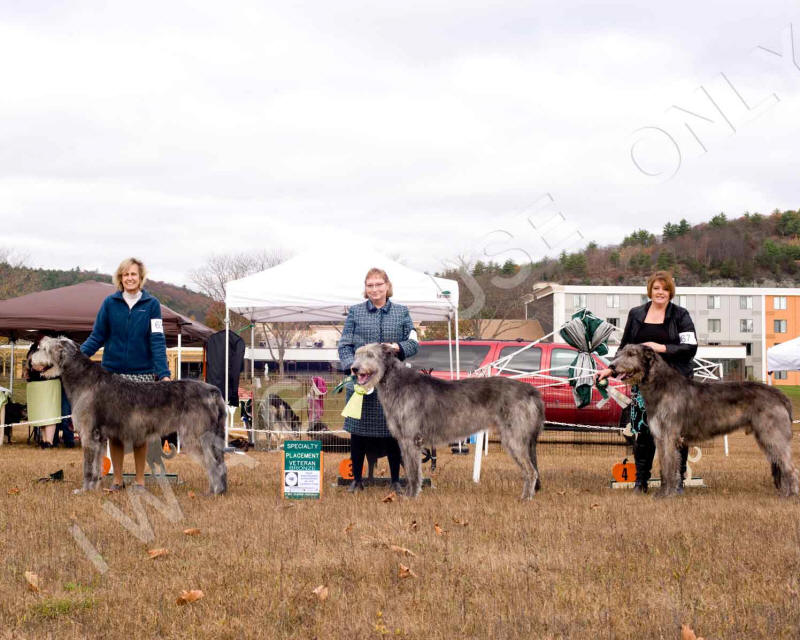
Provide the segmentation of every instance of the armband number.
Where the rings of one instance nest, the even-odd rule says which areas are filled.
[[[680,344],[697,345],[697,341],[695,333],[691,331],[687,332],[683,332],[679,333],[679,338]]]
[[[151,319],[151,333],[164,333],[163,327],[163,323],[162,319]]]

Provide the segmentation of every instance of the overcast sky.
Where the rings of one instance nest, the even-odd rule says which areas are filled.
[[[30,0],[0,3],[0,217],[0,245],[25,255],[30,266],[113,270],[124,256],[143,257],[155,279],[190,284],[189,273],[213,253],[279,248],[291,252],[327,245],[345,253],[366,242],[413,267],[436,270],[456,255],[520,261],[583,246],[586,242],[615,243],[636,227],[659,232],[666,221],[702,221],[723,210],[728,216],[800,207],[800,3],[779,0],[698,2],[446,1],[387,3],[346,0],[283,2],[57,2]],[[792,60],[791,23],[798,62]]]

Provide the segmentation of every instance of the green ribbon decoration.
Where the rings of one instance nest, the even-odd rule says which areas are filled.
[[[570,365],[568,372],[575,402],[578,408],[582,408],[590,404],[592,389],[595,385],[594,379],[596,367],[592,353],[602,356],[608,354],[607,340],[613,334],[615,327],[609,323],[595,316],[587,309],[583,308],[574,313],[569,321],[560,329],[559,333],[566,343],[576,348],[579,352]],[[597,386],[598,390],[604,400],[608,398],[607,385]]]
[[[353,393],[341,413],[342,417],[360,420],[362,415],[363,401],[364,396],[368,395],[374,391],[374,389],[368,389],[360,385],[356,384],[353,387]]]

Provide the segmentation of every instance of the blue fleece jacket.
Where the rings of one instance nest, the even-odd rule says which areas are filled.
[[[142,295],[131,310],[120,291],[108,296],[103,302],[96,318],[91,334],[81,346],[81,352],[91,357],[100,347],[104,347],[102,367],[113,373],[136,374],[155,373],[159,379],[170,375],[166,355],[166,344],[161,317],[161,309],[160,302],[146,291],[142,289]]]

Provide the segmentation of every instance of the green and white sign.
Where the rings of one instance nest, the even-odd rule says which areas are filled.
[[[319,498],[321,494],[323,465],[322,464],[322,441],[284,441],[284,460],[283,473],[284,477],[283,492],[285,498],[294,499]]]

